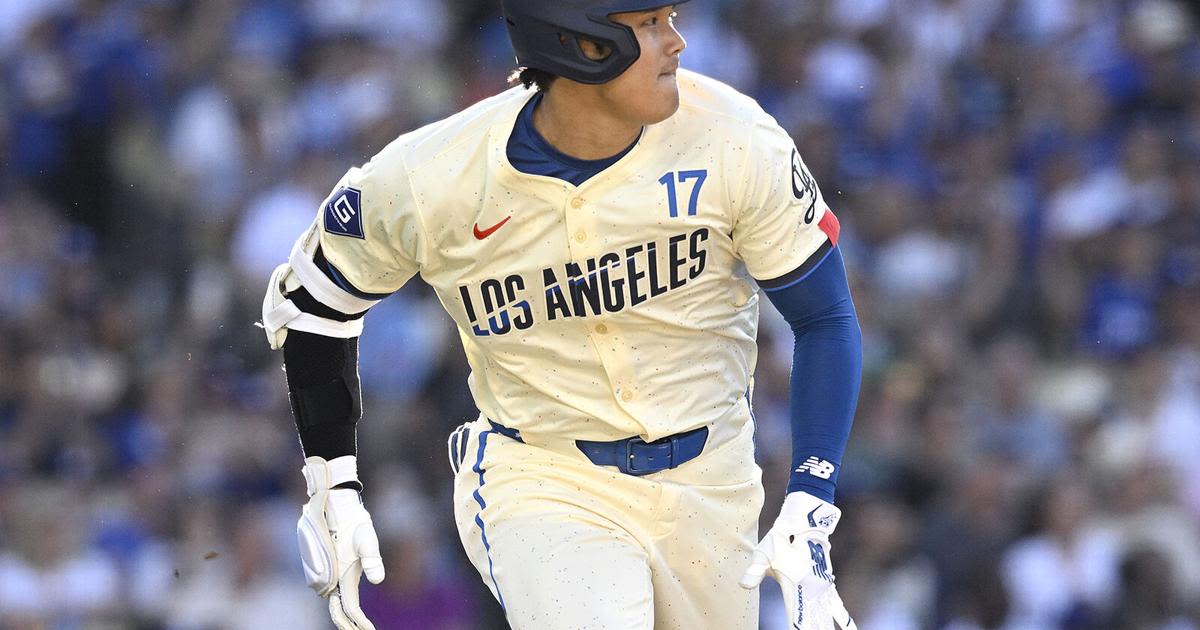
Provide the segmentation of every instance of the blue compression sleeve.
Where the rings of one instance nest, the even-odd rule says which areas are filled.
[[[796,337],[790,385],[793,452],[792,471],[787,491],[805,491],[826,501],[833,502],[836,483],[856,407],[861,382],[862,360],[862,343],[861,332],[850,293],[840,249],[835,246],[822,262],[802,280],[787,287],[763,290],[791,326]]]

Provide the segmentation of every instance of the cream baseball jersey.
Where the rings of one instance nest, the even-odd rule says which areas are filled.
[[[836,243],[838,226],[787,134],[753,100],[710,78],[680,71],[681,107],[669,120],[645,128],[636,145],[616,163],[578,187],[558,179],[520,173],[507,161],[506,146],[519,112],[533,92],[515,87],[449,118],[398,138],[362,167],[351,169],[335,188],[295,251],[323,257],[345,295],[335,299],[358,312],[398,289],[416,273],[433,288],[456,324],[471,368],[470,388],[481,413],[536,442],[538,436],[605,441],[638,435],[648,441],[720,421],[748,417],[747,398],[756,361],[758,298],[755,280],[776,279],[814,265]]]

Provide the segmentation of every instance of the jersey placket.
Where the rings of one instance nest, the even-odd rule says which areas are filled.
[[[634,354],[628,346],[630,342],[623,327],[613,317],[603,314],[584,319],[588,338],[608,379],[609,389],[617,406],[634,418],[638,416],[629,407],[638,397],[632,362]],[[616,244],[599,231],[604,219],[604,205],[596,200],[601,199],[599,185],[603,181],[593,181],[586,184],[567,198],[564,211],[565,223],[568,229],[570,258],[577,263],[598,256],[614,248]],[[624,274],[627,261],[622,260],[619,264],[606,271],[612,274]],[[596,273],[606,273],[603,268]],[[598,178],[607,176],[601,173]]]

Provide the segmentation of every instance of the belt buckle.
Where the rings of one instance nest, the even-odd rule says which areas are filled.
[[[647,443],[638,436],[625,441],[625,473],[637,476],[641,476],[669,469],[674,467],[676,448],[676,438],[670,438],[663,444]],[[667,462],[665,466],[640,469],[635,465],[636,457],[634,451],[635,445],[642,445],[654,447],[667,446],[666,453]]]

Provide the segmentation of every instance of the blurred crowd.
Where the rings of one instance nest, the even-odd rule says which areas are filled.
[[[1200,622],[1200,10],[1173,0],[695,0],[681,7],[678,25],[690,44],[682,63],[752,94],[790,131],[843,225],[843,244],[865,341],[865,384],[837,495],[846,517],[832,542],[840,589],[862,630],[1003,629],[1197,630]],[[304,629],[330,627],[321,601],[303,586],[293,529],[304,496],[300,451],[288,409],[280,359],[255,325],[265,281],[342,174],[403,133],[504,88],[513,59],[495,0],[5,0],[0,3],[0,629]],[[500,629],[503,618],[459,547],[452,521],[445,435],[475,414],[454,329],[430,290],[415,281],[369,314],[360,357],[366,412],[360,426],[360,467],[384,549],[388,580],[364,591],[364,606],[380,629]],[[779,315],[764,310],[755,401],[771,522],[787,476],[787,385],[792,336]],[[763,628],[783,628],[778,595],[764,587]]]

